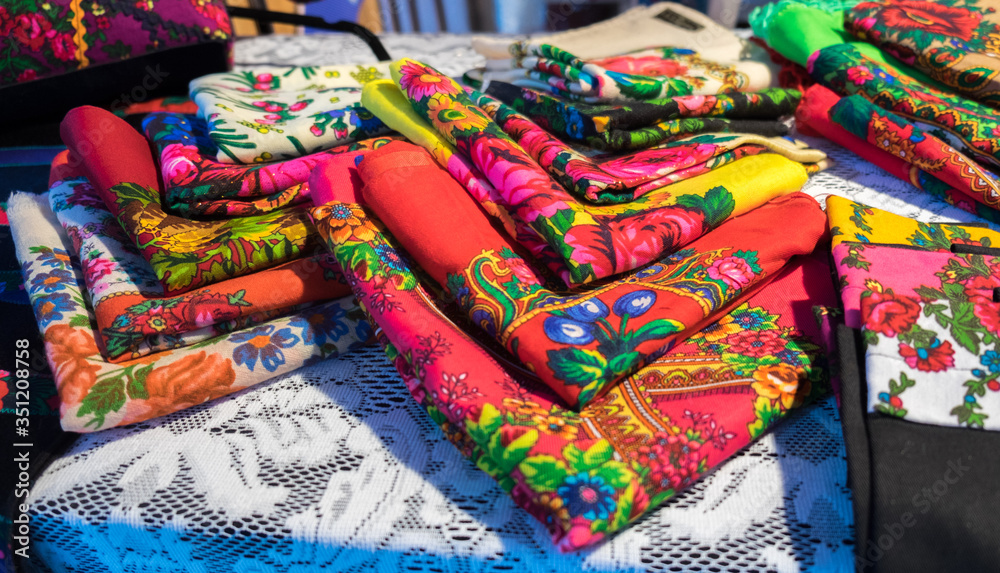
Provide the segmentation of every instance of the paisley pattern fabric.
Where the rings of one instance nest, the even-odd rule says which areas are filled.
[[[114,62],[172,48],[209,42],[232,44],[232,29],[223,0],[160,0],[145,2],[83,2],[79,0],[49,0],[42,3],[25,1],[5,2],[0,8],[0,52],[5,54],[0,60],[0,86],[31,81],[90,67]]]
[[[810,311],[812,303],[832,302],[834,295],[823,259],[811,258],[793,265],[744,304],[676,346],[668,353],[620,382],[577,412],[567,407],[549,389],[465,321],[410,260],[397,241],[363,206],[353,202],[336,201],[312,210],[318,228],[344,268],[361,304],[380,328],[379,340],[413,395],[454,445],[509,493],[515,502],[544,524],[560,551],[572,551],[596,544],[686,488],[793,410],[825,391],[827,378],[824,346]],[[375,260],[358,254],[373,251],[398,255]],[[343,214],[352,213],[348,231]]]
[[[748,157],[696,178],[682,181],[658,193],[646,193],[635,202],[605,207],[582,204],[555,181],[481,109],[474,105],[455,82],[423,64],[404,59],[392,65],[392,76],[406,97],[402,102],[385,97],[380,108],[398,107],[408,99],[413,110],[385,113],[386,120],[412,140],[428,148],[490,213],[504,222],[509,233],[571,286],[639,268],[676,250],[726,220],[754,208],[775,197],[798,190],[807,178],[803,166],[772,154]],[[456,149],[466,160],[451,161]],[[368,94],[385,94],[385,90],[371,90]],[[447,145],[436,143],[441,138]]]
[[[103,359],[84,296],[82,270],[78,260],[69,256],[70,245],[48,206],[48,197],[21,193],[12,197],[9,212],[19,261],[38,324],[45,341],[45,354],[54,376],[60,399],[60,421],[66,431],[86,432],[148,420],[243,389],[321,359],[347,351],[370,338],[371,329],[351,297],[329,302],[277,319],[210,339],[184,349],[172,350],[111,365]]]
[[[360,103],[361,88],[370,81],[388,76],[387,63],[368,65],[278,68],[256,67],[251,70],[206,75],[190,82],[190,96],[198,104],[199,116],[207,123],[209,136],[217,148],[217,161],[224,163],[252,163],[299,157],[349,143],[388,133],[384,124]]]
[[[374,138],[289,160],[241,165],[222,163],[215,159],[217,149],[209,137],[207,124],[197,116],[163,113],[152,113],[142,122],[145,135],[157,150],[164,188],[164,207],[173,214],[185,217],[240,217],[267,213],[286,206],[300,204],[309,200],[308,176],[317,163],[338,154],[359,149],[371,149],[389,142],[391,138]]]
[[[862,97],[854,95],[842,99],[829,110],[830,119],[856,136],[865,139],[873,145],[904,160],[941,181],[944,185],[960,191],[973,200],[994,209],[1000,208],[1000,183],[994,175],[941,140],[925,132],[907,120],[880,108]]]
[[[815,85],[807,90],[796,114],[800,132],[821,135],[850,150],[893,175],[946,202],[994,223],[1000,223],[1000,211],[971,199],[968,193],[950,187],[943,181],[930,172],[921,169],[921,162],[907,160],[914,152],[910,145],[901,139],[895,142],[904,148],[893,152],[893,140],[883,140],[877,145],[848,131],[830,118],[829,111],[839,105],[841,98],[823,86]],[[951,170],[956,166],[945,165]],[[981,165],[975,168],[982,170]],[[957,152],[951,151],[949,155]]]
[[[733,93],[713,95],[684,96],[618,105],[594,105],[560,99],[530,88],[493,81],[484,93],[501,101],[551,133],[565,139],[582,142],[600,150],[619,150],[642,149],[684,136],[710,132],[753,134],[769,137],[787,135],[789,126],[777,119],[793,113],[800,98],[798,91],[773,88],[754,93]]]
[[[696,94],[714,94],[735,91],[755,91],[769,87],[771,77],[765,74],[756,79],[745,71],[741,62],[715,62],[704,59],[692,49],[677,47],[661,47],[587,61],[555,46],[522,41],[510,45],[510,51],[514,58],[514,75],[520,74],[534,85],[567,99],[594,103],[603,102],[642,101]]]
[[[71,256],[79,260],[96,326],[101,336],[102,354],[111,362],[133,358],[167,349],[187,346],[305,308],[318,301],[340,298],[351,294],[336,264],[327,254],[295,261],[243,277],[228,280],[174,297],[163,297],[163,289],[149,265],[130,242],[120,226],[85,179],[54,182],[49,192],[50,206],[72,242]]]
[[[766,152],[778,153],[798,162],[809,163],[808,172],[818,171],[827,156],[822,152],[808,149],[806,144],[779,138],[766,138],[749,135],[706,134],[683,139],[635,153],[615,156],[599,162],[570,147],[527,118],[490,96],[471,91],[471,99],[496,121],[498,125],[562,186],[575,195],[597,203],[622,203],[632,201],[647,192],[662,188],[670,184],[702,174],[741,158]]]
[[[789,195],[727,222],[675,254],[626,277],[580,293],[555,292],[547,288],[509,240],[497,233],[472,199],[425,151],[408,144],[394,143],[366,156],[358,168],[367,204],[398,240],[407,245],[416,262],[454,297],[472,321],[492,336],[516,358],[573,407],[583,406],[616,381],[631,374],[771,278],[795,254],[811,253],[822,231],[824,218],[814,200],[801,194]],[[339,210],[331,223],[338,237],[347,235],[359,215]],[[772,228],[782,216],[796,220],[800,225],[781,236],[765,238],[759,229]],[[368,245],[359,245],[355,259],[369,260]],[[397,257],[374,248],[379,257],[391,261]],[[454,245],[455,234],[464,238],[462,245]],[[404,188],[399,181],[420,181]]]
[[[958,92],[992,107],[1000,107],[1000,67],[995,59],[1000,55],[1000,17],[997,13],[997,3],[989,0],[880,0],[860,3],[845,13],[845,29],[860,39],[873,43],[908,65],[913,66]]]
[[[125,122],[105,111],[91,107],[81,107],[69,112],[61,127],[63,138],[69,148],[72,163],[85,166],[88,177],[108,207],[150,264],[168,295],[177,294],[227,279],[265,269],[302,256],[316,234],[305,212],[292,210],[218,221],[195,221],[170,214],[163,208],[156,167],[145,139]]]
[[[1000,302],[995,291],[1000,285],[1000,249],[992,248],[1000,239],[998,231],[955,225],[927,225],[843,199],[831,199],[830,221],[837,239],[832,253],[839,275],[847,325],[862,330],[867,349],[865,355],[869,411],[929,424],[1000,430],[1000,380]],[[863,231],[852,236],[847,233],[856,228]]]
[[[840,95],[859,95],[885,109],[915,122],[926,131],[945,141],[967,156],[994,167],[1000,167],[1000,123],[993,108],[955,94],[939,90],[918,82],[896,70],[881,66],[848,44],[836,44],[817,51],[810,58],[808,69],[816,80]]]

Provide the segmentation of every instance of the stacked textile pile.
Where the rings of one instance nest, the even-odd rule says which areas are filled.
[[[463,88],[429,66],[406,58],[390,65],[392,80],[371,81],[362,92],[362,105],[409,140],[336,158],[317,168],[309,182],[316,205],[311,215],[379,331],[379,339],[414,395],[457,446],[547,527],[559,548],[569,551],[597,543],[696,481],[794,409],[828,389],[829,328],[813,314],[813,307],[836,304],[824,258],[813,256],[825,232],[825,218],[815,200],[796,192],[826,156],[794,141],[747,134],[710,134],[635,145],[635,150],[608,156],[544,121],[533,121],[490,95]],[[761,117],[791,111],[770,99],[740,100],[719,96],[702,109],[725,111],[756,106]],[[681,98],[653,102],[647,107],[667,117],[693,100]],[[802,223],[776,241],[771,234],[789,218]],[[612,112],[631,114],[620,100]]]
[[[751,17],[757,36],[783,63],[691,10],[671,4],[642,8],[590,29],[526,41],[476,40],[487,66],[467,73],[468,88],[414,58],[370,66],[258,68],[200,78],[190,85],[198,113],[151,113],[138,130],[95,107],[72,110],[61,127],[68,151],[53,164],[50,193],[41,200],[18,196],[9,208],[23,273],[59,389],[63,427],[82,432],[137,422],[232,392],[376,338],[409,391],[455,446],[545,527],[561,551],[593,546],[696,482],[792,412],[840,383],[862,570],[996,565],[999,497],[992,487],[1000,390],[1000,235],[981,226],[921,223],[832,196],[826,210],[799,189],[829,162],[824,154],[788,136],[793,113],[800,131],[826,136],[917,187],[988,222],[1000,222],[1000,127],[995,116],[999,23],[994,6],[886,0],[836,2],[781,2]]]
[[[193,86],[202,116],[160,112],[147,115],[143,135],[109,112],[85,106],[68,113],[60,131],[68,149],[54,162],[45,206],[22,194],[11,201],[18,257],[61,398],[61,421],[66,430],[89,431],[146,420],[244,388],[318,360],[347,351],[371,339],[371,330],[332,256],[326,253],[305,210],[310,197],[307,181],[314,167],[330,156],[383,145],[392,139],[371,137],[389,130],[357,103],[362,83],[381,74],[375,67],[302,68],[296,77],[258,73],[249,78],[240,72],[204,77]],[[302,89],[314,94],[315,101],[296,97]]]
[[[996,345],[1000,337],[1000,252],[995,247],[998,234],[981,226],[931,225],[837,198],[829,198],[828,211],[833,240],[833,258],[840,281],[845,324],[838,333],[844,386],[842,405],[858,532],[858,568],[868,570],[993,570],[1000,564],[1000,554],[992,540],[1000,533],[999,498],[991,482],[999,465],[995,456],[982,454],[998,447],[995,413],[1000,405],[1000,370]],[[796,113],[800,129],[824,135],[914,186],[991,223],[1000,222],[1000,127],[996,114],[1000,22],[995,1],[947,2],[880,0],[871,2],[831,2],[815,7],[787,1],[751,18],[756,32],[811,84]]]
[[[794,410],[829,390],[832,331],[822,308],[837,304],[825,255],[826,220],[816,200],[798,192],[809,176],[826,166],[826,155],[786,136],[800,92],[777,88],[767,55],[679,5],[629,12],[630,22],[705,32],[672,37],[676,44],[636,55],[619,29],[603,54],[567,52],[573,43],[521,44],[510,80],[526,69],[527,86],[493,82],[484,93],[465,87],[421,62],[404,58],[390,65],[259,69],[202,77],[190,85],[198,114],[152,113],[142,123],[143,133],[95,107],[73,109],[61,126],[68,152],[53,164],[51,190],[42,201],[22,196],[11,203],[18,253],[60,392],[64,427],[82,432],[137,422],[242,388],[364,342],[371,332],[366,317],[406,385],[450,440],[549,530],[559,549],[572,550],[595,544],[698,480]]]

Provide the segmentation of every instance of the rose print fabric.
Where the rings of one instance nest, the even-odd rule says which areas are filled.
[[[384,124],[360,104],[361,88],[370,81],[388,76],[387,63],[367,65],[278,68],[256,67],[252,70],[207,75],[191,81],[190,96],[198,104],[199,116],[207,123],[209,136],[217,148],[217,160],[222,163],[247,163],[294,158],[388,133]]]
[[[991,247],[1000,240],[1000,233],[988,229],[958,225],[934,225],[921,223],[839,198],[829,198],[828,211],[834,236],[833,257],[839,275],[847,327],[861,328],[867,347],[865,360],[869,411],[929,424],[995,429],[1000,429],[994,413],[1000,411],[1000,360],[993,359],[1000,356],[1000,308],[995,289],[1000,286],[1000,250]]]
[[[648,192],[634,202],[605,207],[585,205],[564,189],[484,112],[472,103],[456,83],[427,66],[405,59],[391,65],[393,77],[411,104],[412,112],[386,113],[386,120],[410,139],[428,148],[490,213],[504,222],[511,235],[569,285],[577,285],[641,267],[676,250],[731,217],[747,212],[773,198],[798,190],[807,178],[803,166],[772,154],[747,157],[696,178],[684,180],[658,192]],[[386,97],[384,108],[392,108],[401,102]],[[468,161],[450,160],[455,149]],[[448,145],[437,144],[436,139],[443,139]],[[372,95],[386,92],[371,90]]]
[[[510,50],[513,57],[513,67],[508,74],[496,79],[514,79],[519,76],[530,81],[531,86],[547,90],[566,99],[595,103],[602,102],[642,101],[696,94],[713,94],[737,91],[757,91],[771,86],[770,74],[754,74],[761,65],[756,62],[715,62],[704,59],[691,49],[679,47],[657,47],[615,56],[585,61],[566,51],[551,45],[521,41],[511,45]]]
[[[60,396],[60,422],[66,431],[87,432],[148,420],[246,388],[315,361],[347,351],[370,338],[371,329],[351,297],[341,299],[204,341],[198,345],[113,364],[104,361],[85,301],[80,265],[68,252],[71,247],[48,206],[48,197],[15,193],[8,207],[18,258],[38,324],[45,341],[45,350]]]
[[[845,14],[845,28],[860,39],[873,43],[908,65],[913,66],[964,95],[993,107],[1000,106],[1000,68],[995,60],[1000,54],[1000,17],[997,13],[997,3],[989,0],[925,1],[903,0],[884,0],[859,3]]]
[[[209,42],[231,45],[232,29],[223,0],[156,0],[156,4],[116,2],[85,2],[69,0],[50,0],[44,3],[28,2],[6,2],[0,8],[0,51],[6,55],[0,61],[0,86],[31,81],[173,48]]]
[[[817,81],[843,96],[857,94],[885,109],[917,123],[919,127],[943,140],[968,157],[995,167],[1000,165],[1000,123],[993,108],[969,99],[919,83],[898,71],[883,67],[860,53],[855,47],[847,44],[837,44],[817,51],[810,59],[809,71]]]
[[[608,151],[643,149],[684,136],[702,133],[730,133],[753,134],[768,137],[788,135],[788,124],[777,119],[793,113],[800,98],[799,92],[774,88],[755,93],[732,93],[713,95],[684,96],[618,105],[595,105],[563,100],[533,89],[495,81],[489,84],[484,93],[501,101],[551,133],[565,139],[582,142],[595,148]]]
[[[312,210],[318,228],[345,269],[358,298],[380,329],[379,339],[413,395],[459,450],[498,482],[520,506],[545,525],[560,551],[571,551],[595,545],[692,484],[796,408],[826,391],[825,341],[819,335],[811,310],[813,304],[830,304],[835,297],[824,258],[809,257],[793,264],[746,302],[589,403],[577,413],[444,301],[397,241],[343,185],[336,200]]]
[[[876,145],[849,132],[830,119],[829,110],[837,105],[841,98],[825,87],[815,84],[807,90],[796,113],[799,130],[805,134],[809,130],[814,133],[825,137],[848,149],[897,177],[953,205],[994,223],[1000,223],[1000,211],[971,199],[967,193],[949,187],[946,183],[929,172],[922,169],[920,162],[906,160],[907,149],[903,149],[903,156],[891,151],[893,145],[891,140],[883,140],[884,145]]]
[[[388,142],[391,138],[373,138],[289,160],[273,162],[262,161],[251,165],[222,163],[216,160],[216,149],[208,134],[207,124],[197,116],[165,113],[152,113],[142,122],[146,137],[153,145],[158,156],[164,187],[164,206],[170,213],[184,217],[238,217],[262,214],[288,206],[309,202],[308,178],[312,170],[318,163],[338,154],[364,148],[373,148]]]
[[[149,265],[136,250],[85,178],[55,182],[48,194],[52,209],[72,243],[71,255],[79,260],[97,330],[100,334],[102,354],[111,362],[135,358],[153,352],[190,345],[303,309],[319,301],[340,298],[351,294],[336,264],[327,254],[291,262],[246,276],[228,280],[174,297],[164,297],[162,287]]]
[[[873,104],[860,96],[854,95],[842,99],[829,110],[830,119],[853,134],[917,167],[922,171],[930,174],[952,189],[957,189],[973,200],[994,209],[1000,208],[1000,183],[994,175],[941,140],[925,132],[908,121]]]
[[[810,163],[814,172],[827,157],[823,152],[806,148],[806,144],[779,138],[766,138],[749,135],[708,134],[687,138],[631,154],[617,156],[599,162],[570,147],[528,119],[492,97],[471,90],[470,99],[495,120],[498,125],[562,186],[572,193],[597,203],[624,203],[636,199],[645,193],[694,176],[709,172],[718,167],[741,158],[766,152],[776,153],[798,162]]]
[[[727,222],[675,254],[626,277],[581,294],[566,296],[547,289],[509,241],[494,230],[471,197],[423,150],[408,144],[394,143],[367,155],[358,167],[368,205],[395,237],[405,244],[417,263],[454,297],[473,322],[490,334],[516,358],[573,407],[583,406],[617,380],[631,374],[738,301],[781,269],[792,255],[812,252],[826,222],[815,201],[802,194],[789,195]],[[331,222],[331,233],[340,236],[351,232],[358,215],[338,210]],[[796,228],[776,238],[760,232],[783,218],[798,221]],[[359,249],[357,257],[370,257],[366,248]],[[465,237],[461,244],[455,244],[455,235]],[[414,181],[404,188],[400,181]]]
[[[245,275],[301,257],[316,235],[306,213],[300,210],[288,210],[218,221],[197,221],[169,214],[163,207],[156,166],[145,139],[122,120],[103,110],[87,106],[71,110],[61,124],[62,136],[70,151],[70,159],[74,164],[83,165],[88,179],[154,270],[167,295],[178,294],[223,280]]]

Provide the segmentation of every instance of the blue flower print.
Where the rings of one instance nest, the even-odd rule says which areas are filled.
[[[36,275],[31,279],[30,294],[36,294],[40,292],[49,293],[54,293],[67,288],[68,285],[75,284],[74,278],[72,273],[66,269],[56,268],[47,273],[41,273]]]
[[[986,352],[981,356],[980,361],[982,365],[987,367],[991,373],[995,373],[1000,372],[1000,353],[992,350]]]
[[[608,316],[609,310],[607,306],[601,301],[597,299],[590,299],[582,303],[565,309],[565,313],[572,319],[582,322],[592,322]]]
[[[45,327],[54,321],[64,319],[63,313],[75,310],[76,305],[70,297],[68,293],[57,293],[36,298],[33,304],[33,309],[37,319],[41,328]]]
[[[632,317],[636,317],[640,316],[649,310],[655,303],[657,296],[655,292],[651,290],[646,289],[623,295],[613,305],[612,310],[618,316],[623,317],[627,316]]]
[[[44,266],[63,269],[66,268],[70,261],[70,256],[66,250],[62,249],[53,249],[45,247],[42,251],[37,254],[37,261]]]
[[[588,520],[606,519],[616,510],[616,503],[613,498],[614,489],[605,483],[604,479],[598,476],[590,476],[584,472],[576,475],[566,477],[562,485],[557,488],[557,494],[564,500],[565,504],[571,515],[583,517]]]
[[[379,245],[374,248],[375,253],[378,255],[381,262],[391,269],[397,271],[403,271],[407,270],[407,266],[403,260],[395,250],[387,245]]]
[[[328,341],[335,342],[348,333],[349,329],[344,321],[347,312],[339,305],[334,305],[326,308],[317,308],[304,311],[289,321],[289,326],[302,328],[301,338],[304,344],[309,345],[322,346]]]
[[[284,328],[276,331],[275,325],[257,326],[250,330],[234,334],[229,338],[229,342],[242,343],[233,350],[233,359],[237,365],[244,365],[252,372],[259,358],[261,363],[269,372],[273,372],[286,361],[282,349],[292,347],[299,342],[299,338],[291,333],[290,328]]]
[[[594,340],[593,330],[593,325],[588,323],[578,321],[554,316],[547,317],[543,324],[544,330],[549,339],[555,342],[566,344],[583,345],[590,343]]]
[[[584,124],[583,119],[579,112],[576,108],[569,108],[568,112],[565,117],[566,121],[566,132],[572,139],[583,139]]]

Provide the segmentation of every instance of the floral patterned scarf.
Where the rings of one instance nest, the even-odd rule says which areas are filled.
[[[367,82],[388,76],[387,63],[369,65],[278,68],[258,67],[251,70],[206,75],[190,82],[190,96],[198,104],[199,115],[208,125],[208,134],[217,149],[217,161],[224,163],[252,163],[298,157],[388,133],[384,124],[360,104],[361,89]]]
[[[512,236],[569,285],[578,285],[638,268],[680,248],[731,217],[743,214],[771,199],[798,190],[807,178],[803,166],[771,153],[747,157],[703,175],[645,194],[636,201],[612,206],[599,206],[581,202],[557,183],[481,109],[473,104],[456,83],[425,65],[405,59],[392,65],[393,76],[405,96],[393,95],[380,84],[366,91],[366,99],[390,125],[434,154],[491,215],[498,217]]]
[[[533,89],[495,81],[490,83],[485,93],[503,102],[553,134],[603,150],[620,150],[643,149],[687,135],[702,133],[744,133],[770,137],[787,135],[789,125],[777,119],[792,114],[800,98],[798,91],[773,88],[754,93],[733,93],[713,95],[682,96],[620,105],[595,105],[563,100]]]
[[[71,247],[49,207],[47,196],[22,193],[12,196],[8,210],[18,258],[38,324],[45,341],[45,352],[59,391],[61,424],[66,431],[86,432],[139,422],[178,411],[256,384],[318,360],[344,352],[369,339],[372,330],[351,297],[347,297],[201,342],[197,345],[114,364],[106,362],[101,355],[89,308],[85,304],[84,283],[79,262],[68,254]]]
[[[112,362],[129,359],[171,348],[187,346],[303,309],[318,301],[344,297],[350,293],[337,265],[327,254],[291,262],[246,276],[228,280],[174,297],[163,297],[163,289],[149,265],[142,257],[85,178],[55,182],[48,193],[51,207],[72,242],[71,256],[78,258],[105,357]]]
[[[500,127],[561,185],[573,194],[596,203],[623,203],[633,201],[648,192],[705,173],[741,158],[767,152],[780,154],[794,161],[810,164],[806,167],[810,173],[818,171],[825,164],[826,154],[817,150],[809,149],[805,143],[779,138],[767,138],[750,135],[707,134],[686,138],[634,153],[614,156],[602,161],[592,158],[564,143],[527,118],[490,96],[471,91],[470,98],[497,122]]]
[[[1000,183],[995,175],[960,153],[951,146],[895,114],[888,112],[859,96],[855,95],[843,98],[829,110],[830,119],[856,136],[865,139],[871,144],[896,156],[937,178],[946,186],[960,191],[973,200],[994,209],[1000,208]]]
[[[526,78],[531,86],[547,90],[563,98],[593,103],[654,100],[696,94],[706,95],[736,91],[757,91],[771,86],[771,75],[762,68],[762,63],[749,60],[733,62],[715,62],[704,59],[692,49],[676,47],[662,47],[588,61],[583,60],[564,50],[548,44],[539,44],[523,41],[511,44],[512,70],[498,79]]]
[[[733,218],[680,251],[622,279],[579,293],[555,292],[546,288],[513,244],[494,229],[470,196],[423,149],[396,141],[366,156],[358,167],[367,204],[398,240],[407,245],[416,262],[460,304],[472,321],[491,335],[516,358],[573,407],[582,407],[608,387],[669,350],[673,346],[763,285],[795,255],[811,253],[824,229],[825,218],[815,201],[802,193],[785,196],[740,217]],[[339,237],[353,234],[358,214],[339,210],[329,222],[330,232]],[[374,258],[395,257],[366,242],[357,246],[352,264],[375,264]],[[772,228],[782,220],[797,220],[797,225],[776,237],[760,230]],[[453,237],[464,237],[459,245]]]
[[[84,166],[88,179],[152,267],[168,296],[178,294],[223,280],[262,270],[303,256],[315,237],[315,232],[306,213],[300,210],[276,211],[260,215],[216,221],[198,221],[172,215],[163,208],[156,166],[145,138],[120,119],[103,110],[86,106],[69,111],[61,126],[62,138],[69,148],[72,163]]]
[[[934,2],[907,0],[881,0],[859,3],[845,13],[845,29],[860,39],[873,43],[903,62],[920,70],[966,96],[993,107],[1000,107],[1000,67],[996,59],[1000,51],[1000,17],[997,13],[997,3],[989,0],[964,0],[960,2]]]
[[[369,139],[289,160],[273,162],[263,161],[250,165],[227,164],[215,160],[216,149],[208,134],[207,124],[197,116],[166,113],[152,113],[142,122],[145,135],[155,148],[158,156],[164,188],[164,207],[173,214],[189,218],[242,217],[260,214],[309,201],[308,176],[317,163],[337,154],[364,148],[373,148],[388,142],[391,138]],[[266,151],[263,156],[271,157]]]
[[[831,119],[829,111],[836,106],[842,98],[823,86],[813,85],[806,92],[796,113],[799,129],[803,133],[810,131],[825,137],[846,148],[899,178],[959,208],[995,223],[1000,223],[1000,211],[974,200],[970,196],[971,190],[960,191],[949,186],[934,174],[921,168],[926,162],[907,161],[907,153],[913,154],[912,142],[906,142],[902,155],[893,151],[893,141],[885,140],[875,143],[852,133]],[[948,169],[962,169],[961,165],[947,163],[943,166],[937,166],[937,170]],[[896,141],[901,144],[903,138]]]
[[[384,227],[340,185],[340,199],[312,210],[318,228],[343,266],[359,300],[380,329],[379,339],[415,398],[460,451],[491,476],[522,507],[546,527],[560,551],[572,551],[597,544],[688,487],[798,407],[821,395],[827,387],[826,344],[819,334],[811,310],[813,304],[832,304],[835,298],[825,257],[799,259],[743,304],[620,382],[576,412],[465,318],[422,273]],[[592,307],[580,304],[572,312],[587,313]]]
[[[830,224],[836,229],[833,256],[840,279],[847,326],[861,329],[866,344],[865,359],[869,411],[927,424],[1000,430],[1000,329],[1000,251],[991,245],[1000,244],[1000,233],[972,226],[924,224],[833,196],[828,201]]]
[[[967,156],[993,167],[1000,167],[1000,122],[993,108],[950,92],[939,90],[918,82],[899,71],[880,65],[849,44],[837,44],[818,50],[810,57],[808,68],[816,80],[840,95],[859,95],[881,107],[917,123],[919,127],[945,141]]]

